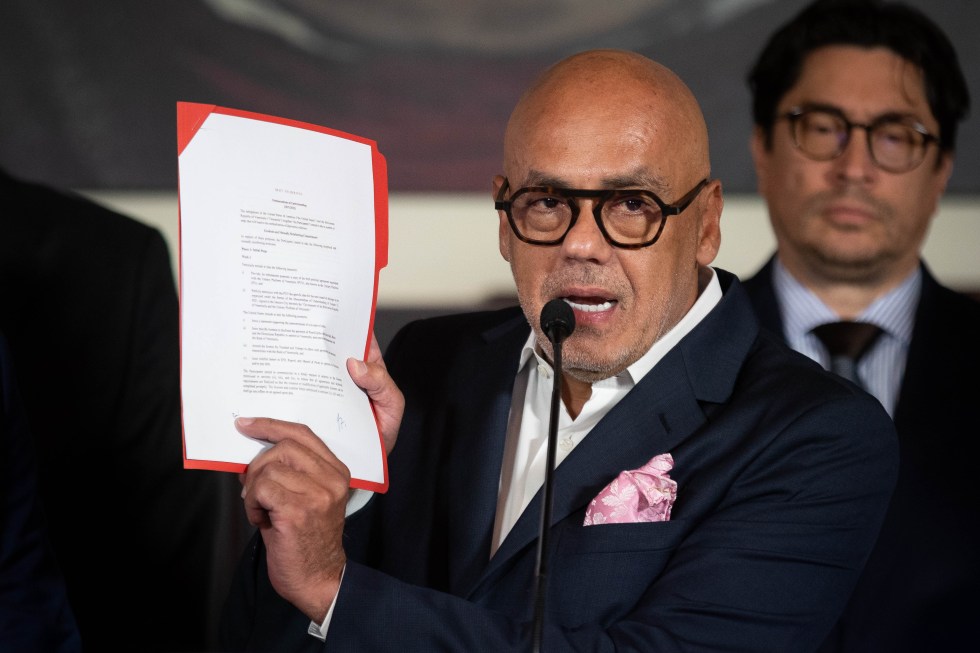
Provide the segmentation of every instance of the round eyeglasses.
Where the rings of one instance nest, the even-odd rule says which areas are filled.
[[[837,158],[845,151],[854,128],[864,129],[867,135],[868,150],[872,161],[883,170],[894,173],[908,172],[920,165],[930,143],[938,143],[939,139],[928,132],[924,126],[906,116],[888,114],[880,117],[867,124],[851,122],[837,108],[802,108],[796,107],[778,117],[788,121],[795,146],[804,154],[814,160],[825,161]]]
[[[529,244],[545,246],[560,245],[579,217],[578,198],[594,198],[593,215],[602,234],[611,245],[626,249],[637,249],[653,245],[662,233],[667,217],[681,213],[692,203],[709,181],[706,177],[674,204],[667,204],[651,191],[642,189],[590,190],[543,186],[524,187],[513,193],[508,201],[503,199],[510,182],[505,178],[495,201],[496,210],[505,212],[512,230],[519,239]]]

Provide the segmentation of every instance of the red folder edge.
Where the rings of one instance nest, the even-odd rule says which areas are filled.
[[[374,326],[381,269],[387,266],[388,258],[388,221],[389,217],[387,171],[386,159],[378,150],[374,142],[370,141],[372,149],[372,164],[374,177],[375,225],[375,277],[369,328],[366,340],[363,359],[367,360],[374,331]],[[383,483],[378,483],[351,478],[350,487],[385,493],[389,485],[387,458],[383,436],[377,414],[372,404],[372,411],[378,424],[378,431],[381,449],[385,453],[382,457],[383,475]]]
[[[369,145],[372,152],[372,165],[374,178],[375,222],[375,279],[369,328],[363,358],[367,359],[374,327],[380,272],[388,263],[388,194],[386,158],[378,151],[376,141],[337,130],[309,123],[263,114],[208,104],[177,102],[177,140],[178,158],[209,115],[215,113],[264,121],[320,132]],[[243,473],[248,469],[245,464],[187,458],[182,419],[182,447],[184,468]],[[351,487],[383,493],[387,491],[389,484],[386,454],[382,459],[383,479],[381,483],[361,479],[351,478]],[[178,253],[180,238],[179,165],[178,167]],[[379,423],[378,433],[381,447],[384,452],[384,442]],[[183,275],[180,269],[179,276],[182,284]]]

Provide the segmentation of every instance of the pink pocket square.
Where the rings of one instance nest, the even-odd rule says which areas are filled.
[[[656,456],[639,469],[623,471],[592,500],[586,511],[584,526],[617,523],[656,522],[669,520],[673,503],[676,499],[677,483],[669,477],[668,472],[673,468],[673,458],[668,452]]]

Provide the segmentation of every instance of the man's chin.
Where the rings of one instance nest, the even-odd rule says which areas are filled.
[[[887,269],[887,260],[877,251],[872,252],[865,250],[860,251],[850,250],[846,251],[835,250],[821,252],[817,260],[824,277],[842,282],[866,282],[879,276]]]
[[[567,352],[563,351],[563,373],[574,379],[590,384],[613,377],[625,370],[632,361],[621,359],[612,360],[599,358],[594,355],[587,356],[576,356],[574,352]]]

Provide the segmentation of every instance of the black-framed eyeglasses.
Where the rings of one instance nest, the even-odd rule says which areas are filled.
[[[799,150],[811,159],[825,161],[839,157],[845,150],[850,140],[853,129],[858,128],[866,130],[870,159],[883,170],[894,173],[901,173],[911,171],[923,162],[929,143],[939,143],[939,138],[929,132],[923,125],[907,116],[888,114],[881,116],[866,124],[852,122],[836,107],[795,107],[778,117],[788,121],[794,143]]]
[[[579,214],[578,198],[596,198],[593,208],[593,215],[604,238],[613,246],[628,249],[638,249],[655,244],[663,231],[667,216],[677,215],[685,210],[709,182],[708,177],[702,180],[674,204],[667,204],[651,191],[642,189],[588,190],[545,186],[534,186],[521,188],[512,194],[509,200],[503,199],[510,182],[505,178],[495,200],[496,210],[505,212],[512,230],[519,239],[533,245],[552,246],[560,244],[577,221]]]

